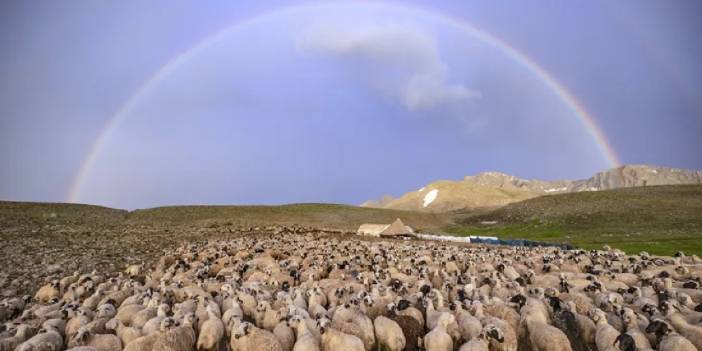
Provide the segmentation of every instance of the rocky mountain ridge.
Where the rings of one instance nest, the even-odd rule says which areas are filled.
[[[524,179],[499,172],[485,172],[472,176],[467,176],[458,181],[444,180],[433,182],[415,191],[411,191],[396,199],[387,195],[379,200],[365,202],[360,206],[369,207],[440,212],[469,208],[499,207],[511,203],[543,195],[575,192],[608,190],[629,187],[661,185],[692,184],[702,184],[702,171],[646,165],[626,165],[600,172],[587,179],[547,181],[534,179]]]

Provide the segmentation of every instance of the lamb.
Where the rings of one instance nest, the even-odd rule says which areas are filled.
[[[455,317],[448,313],[443,313],[437,317],[436,327],[424,336],[424,346],[427,351],[453,351],[453,340],[447,331],[448,328],[451,323],[455,322]]]
[[[674,331],[670,325],[661,320],[653,320],[646,329],[646,332],[655,334],[658,340],[658,351],[696,351],[698,350],[693,343]]]
[[[224,333],[224,325],[222,321],[215,313],[209,305],[207,309],[209,317],[202,325],[200,328],[200,333],[197,342],[197,350],[202,351],[206,350],[215,351],[219,343],[223,339]]]
[[[249,351],[257,350],[270,351],[282,351],[282,346],[274,334],[264,329],[257,328],[252,324],[248,322],[242,322],[239,326],[237,331],[232,333],[233,335],[230,343],[232,350]]]
[[[403,332],[399,325],[394,321],[386,317],[381,315],[374,320],[374,327],[376,338],[378,343],[390,351],[400,351],[405,348],[406,342]]]
[[[318,326],[321,337],[322,350],[327,351],[364,351],[365,347],[362,340],[358,337],[341,332],[330,327],[331,322],[327,318],[323,318],[318,321]]]
[[[68,342],[68,347],[85,346],[89,346],[94,348],[98,351],[122,351],[122,344],[120,339],[116,335],[110,334],[94,334],[85,328],[81,328],[75,336]]]
[[[543,316],[534,316],[530,310],[526,315],[523,316],[528,333],[529,340],[533,349],[537,351],[572,351],[570,343],[566,335],[560,330],[542,321]]]

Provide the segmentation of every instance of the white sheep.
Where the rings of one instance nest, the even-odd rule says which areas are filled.
[[[490,344],[488,340],[490,339],[494,340],[499,343],[504,343],[504,338],[500,329],[494,325],[486,325],[477,336],[460,346],[459,351],[488,351]]]
[[[331,323],[327,318],[323,318],[318,321],[318,326],[321,337],[322,350],[327,351],[364,351],[365,349],[363,342],[361,339],[355,336],[343,333],[331,327]]]
[[[168,321],[166,324],[166,331],[161,334],[153,334],[159,336],[153,346],[153,351],[192,351],[195,346],[196,340],[195,325],[197,318],[194,314],[190,313],[184,316],[182,323],[179,322],[170,317],[164,320],[164,322]]]
[[[620,333],[608,323],[606,313],[599,309],[594,309],[590,312],[590,316],[597,326],[595,337],[595,342],[599,351],[616,350],[613,345]]]
[[[398,323],[384,316],[380,315],[374,319],[374,328],[376,337],[378,344],[384,346],[387,350],[394,351],[400,351],[405,348],[406,342],[403,332]]]
[[[197,342],[197,350],[201,351],[205,350],[214,351],[217,347],[219,343],[223,338],[224,334],[224,325],[222,321],[215,313],[210,306],[207,307],[208,319],[200,326],[200,333]]]
[[[106,323],[106,328],[115,332],[125,346],[140,337],[144,336],[141,330],[137,328],[124,326],[118,319],[114,318]]]
[[[238,330],[233,333],[230,343],[233,350],[248,351],[260,350],[265,351],[282,351],[282,346],[274,334],[264,329],[258,328],[248,322],[244,322],[239,325]]]
[[[543,316],[539,316],[540,313],[533,310],[523,316],[528,333],[529,340],[533,350],[538,351],[572,351],[570,343],[566,335],[561,330],[542,321]]]
[[[307,324],[303,318],[299,316],[292,316],[287,323],[296,330],[296,340],[293,347],[293,351],[318,351],[320,348],[320,342],[319,338],[315,337],[308,327]]]
[[[37,334],[20,344],[14,351],[36,351],[40,350],[55,351],[60,351],[63,347],[63,338],[56,328],[49,327],[49,329],[43,329]]]
[[[94,334],[84,327],[79,329],[78,333],[68,342],[68,347],[85,346],[89,346],[94,348],[98,351],[122,351],[122,342],[118,336],[111,334]]]
[[[436,325],[430,332],[425,335],[424,340],[424,346],[427,351],[453,351],[453,340],[447,331],[450,324],[455,322],[455,317],[448,313],[442,313],[437,316]]]
[[[678,333],[690,341],[698,350],[702,348],[702,326],[691,324],[687,321],[683,315],[674,311],[673,312],[671,307],[667,313],[667,317],[670,324]]]
[[[290,351],[293,349],[295,342],[295,331],[291,328],[286,320],[283,320],[276,325],[272,332],[280,342],[283,349],[283,351]]]

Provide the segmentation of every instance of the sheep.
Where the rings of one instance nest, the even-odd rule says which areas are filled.
[[[60,297],[60,280],[54,280],[49,283],[43,286],[37,291],[34,297],[35,300],[41,303],[46,303],[56,298]]]
[[[652,333],[656,335],[658,342],[658,351],[697,351],[697,349],[692,342],[674,331],[670,325],[661,320],[653,320],[646,329],[646,333]]]
[[[318,326],[320,333],[322,350],[327,351],[333,351],[337,350],[342,351],[364,351],[365,347],[362,340],[358,337],[341,332],[331,327],[331,321],[325,318],[323,318],[318,321]]]
[[[196,340],[195,325],[197,321],[197,317],[193,313],[189,313],[184,316],[182,323],[180,323],[171,317],[164,319],[166,329],[162,334],[154,334],[159,336],[156,340],[153,346],[153,351],[191,351],[195,346]]]
[[[152,318],[145,323],[141,329],[142,334],[146,335],[150,334],[159,330],[161,322],[165,319],[170,311],[170,307],[166,304],[162,304],[158,307],[156,316]]]
[[[455,322],[455,317],[448,313],[443,313],[437,317],[436,326],[428,333],[424,336],[424,346],[427,351],[453,351],[453,340],[447,331],[448,328],[451,323]]]
[[[572,351],[570,343],[566,335],[560,330],[542,321],[542,316],[535,315],[533,311],[528,311],[523,317],[528,333],[529,341],[533,349],[537,351]]]
[[[626,333],[621,333],[614,342],[613,347],[620,351],[637,351],[636,344],[634,338],[630,334]],[[652,350],[649,348],[645,349],[640,350]]]
[[[152,350],[154,346],[160,337],[162,337],[162,333],[166,332],[170,326],[176,323],[172,318],[167,318],[162,321],[160,328],[159,333],[154,333],[136,338],[125,343],[124,351],[139,351]],[[116,322],[121,324],[122,323],[116,320]]]
[[[34,330],[30,325],[24,324],[20,324],[17,328],[14,335],[10,337],[0,339],[0,351],[12,351],[19,345],[34,335]]]
[[[490,343],[489,343],[488,339],[494,340],[498,343],[504,342],[504,338],[499,328],[494,325],[486,325],[477,336],[460,346],[459,351],[488,351]]]
[[[374,320],[374,327],[377,343],[392,351],[399,351],[404,350],[406,343],[404,334],[398,323],[386,317],[381,315]]]
[[[295,333],[293,329],[288,325],[287,319],[280,322],[276,326],[272,331],[274,335],[279,341],[284,351],[290,351],[293,349],[295,342]]]
[[[125,346],[129,344],[134,340],[143,336],[145,336],[140,329],[132,327],[127,327],[121,322],[118,319],[114,318],[106,323],[106,329],[113,330],[120,339]]]
[[[692,324],[688,323],[685,319],[682,314],[670,310],[667,314],[667,318],[671,326],[681,335],[689,340],[698,349],[702,349],[702,326]]]
[[[386,306],[388,317],[389,318],[396,322],[403,332],[405,339],[405,350],[410,351],[414,351],[419,349],[420,341],[422,338],[424,332],[424,328],[417,319],[410,316],[397,314],[398,305],[391,303]]]
[[[320,348],[320,343],[317,337],[312,334],[308,328],[303,318],[299,316],[292,316],[288,321],[289,326],[296,330],[296,340],[293,347],[292,351],[318,351]]]
[[[650,349],[651,345],[645,334],[639,329],[638,319],[635,313],[630,308],[626,308],[622,310],[622,318],[624,322],[626,328],[626,334],[631,336],[635,343],[636,348],[641,350],[646,349]]]
[[[607,320],[606,314],[602,310],[598,309],[593,309],[590,314],[591,319],[593,320],[597,327],[596,334],[596,345],[598,350],[602,351],[611,350],[615,350],[613,346],[620,332],[610,325]]]
[[[468,341],[478,336],[482,330],[482,326],[481,322],[467,311],[462,308],[463,304],[460,302],[456,302],[456,318],[463,341]]]
[[[272,351],[282,351],[282,346],[274,334],[264,329],[257,328],[252,324],[248,322],[242,322],[239,326],[237,331],[232,333],[233,335],[230,343],[232,350],[251,351],[255,350]]]
[[[558,297],[549,297],[549,301],[553,311],[553,325],[565,333],[572,347],[576,351],[582,351],[587,350],[587,343],[581,335],[581,329],[579,325],[575,314],[564,308],[563,303]]]
[[[59,332],[59,331],[54,328],[50,327],[47,329],[41,329],[38,334],[33,336],[16,347],[15,351],[33,351],[37,350],[58,351],[62,350],[63,346],[63,338]]]
[[[491,349],[497,351],[516,351],[518,347],[518,338],[517,334],[510,325],[510,324],[503,320],[498,318],[492,317],[485,317],[480,320],[487,326],[488,325],[493,326],[499,330],[499,334],[503,337],[503,341],[498,341],[494,338],[488,339],[490,344]]]
[[[200,333],[197,342],[197,350],[202,351],[206,350],[215,351],[215,349],[223,338],[224,334],[224,325],[222,321],[215,313],[212,308],[208,305],[207,310],[209,317],[200,327]]]
[[[120,339],[116,335],[110,334],[93,334],[86,328],[81,328],[75,336],[69,341],[68,346],[70,348],[81,346],[87,346],[95,348],[98,351],[122,351],[122,344]]]

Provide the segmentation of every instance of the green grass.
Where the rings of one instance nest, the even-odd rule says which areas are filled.
[[[503,239],[523,239],[571,244],[586,249],[601,248],[605,245],[621,249],[629,253],[647,251],[653,254],[670,255],[679,250],[692,254],[702,255],[702,185],[682,185],[624,189],[545,196],[520,202],[489,212],[475,215],[465,214],[458,215],[457,224],[444,228],[445,232],[455,235],[493,235]],[[498,221],[496,225],[483,225],[482,221]]]

